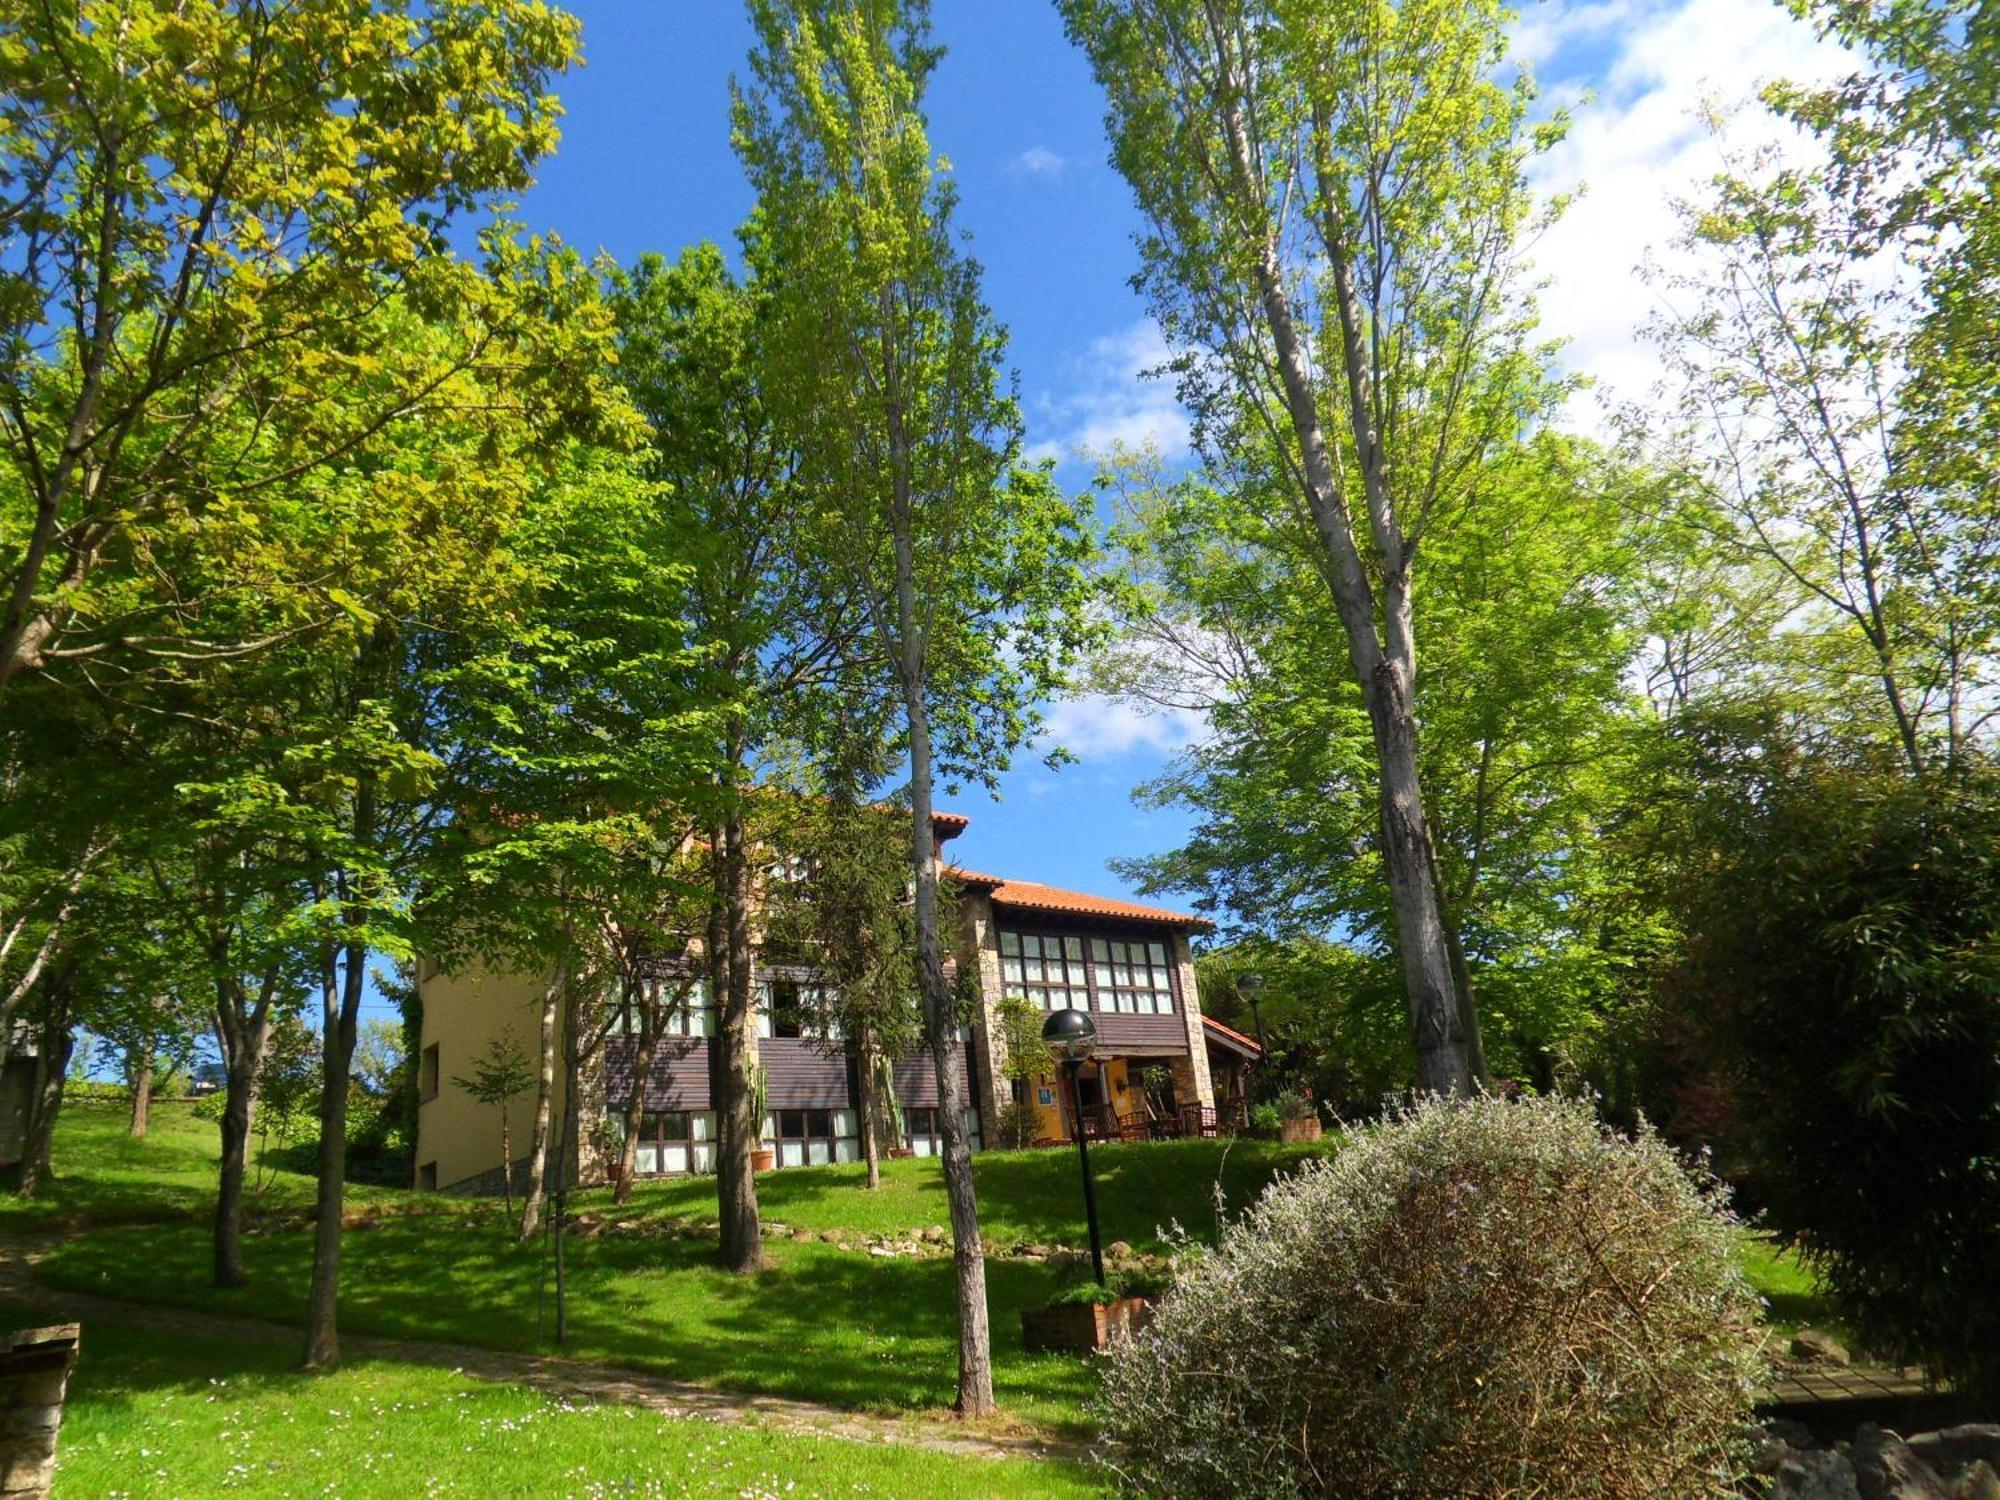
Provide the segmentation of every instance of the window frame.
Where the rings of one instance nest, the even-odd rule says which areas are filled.
[[[634,1164],[634,1177],[659,1177],[714,1174],[716,1166],[717,1139],[714,1110],[682,1110],[643,1111]],[[683,1165],[668,1166],[669,1151],[679,1151]],[[680,1134],[670,1137],[667,1133],[669,1119],[676,1121]]]
[[[1075,1005],[1079,988],[1074,977],[1080,968],[1085,1008],[1097,1014],[1178,1015],[1185,1013],[1175,935],[1104,928],[1058,929],[996,926],[1003,996],[1024,998],[1045,1012],[1056,1008],[1041,997],[1046,994],[1067,996],[1066,1004]],[[1061,948],[1064,978],[1061,983],[1026,978],[1027,947],[1030,938],[1044,945],[1053,938]],[[1082,947],[1081,961],[1068,956],[1072,941]],[[1010,963],[1019,965],[1020,978],[1010,977]],[[1036,956],[1044,966],[1049,962],[1045,952]]]
[[[783,1107],[765,1112],[761,1145],[775,1155],[777,1167],[830,1165],[861,1160],[859,1110],[851,1106],[824,1106],[820,1107]],[[796,1131],[785,1128],[796,1123]]]
[[[1022,998],[1045,1013],[1065,1008],[1095,1009],[1089,973],[1087,933],[1007,927],[998,930],[1002,994],[1009,998]],[[1051,961],[1060,965],[1061,979],[1052,981],[1046,977]],[[1028,964],[1035,964],[1038,977],[1028,978]],[[1051,943],[1056,950],[1052,956],[1047,949]],[[1084,1002],[1077,1006],[1079,994]],[[1010,964],[1016,972],[1010,976]]]

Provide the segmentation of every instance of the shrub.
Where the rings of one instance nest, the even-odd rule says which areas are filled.
[[[1249,1127],[1252,1134],[1261,1138],[1276,1139],[1280,1132],[1282,1119],[1276,1106],[1268,1102],[1256,1105],[1249,1111]]]
[[[1186,1265],[1144,1334],[1115,1348],[1100,1401],[1118,1470],[1135,1490],[1169,1496],[1675,1496],[1731,1494],[1758,1369],[1757,1303],[1734,1261],[1735,1228],[1713,1183],[1697,1183],[1652,1133],[1629,1140],[1606,1131],[1580,1102],[1426,1102],[1352,1136],[1342,1151],[1272,1185],[1210,1253]]]
[[[997,1144],[1003,1149],[1025,1149],[1031,1146],[1041,1133],[1039,1112],[1033,1104],[1023,1100],[1010,1100],[1001,1107],[997,1122]]]
[[[1715,1103],[1707,1130],[1771,1225],[1802,1248],[1844,1315],[1872,1350],[1917,1359],[1983,1401],[2000,1401],[2000,1037],[2000,774],[1985,766],[1920,782],[1898,772],[1816,759],[1763,756],[1753,777],[1704,805],[1694,849],[1703,878],[1680,882],[1676,906],[1691,940],[1663,987],[1663,1010],[1675,1017],[1701,1091]]]
[[[1133,1270],[1122,1270],[1109,1273],[1102,1287],[1094,1280],[1078,1283],[1065,1288],[1051,1298],[1051,1306],[1086,1305],[1101,1305],[1132,1297],[1155,1297],[1164,1292],[1170,1284],[1166,1277],[1155,1273]]]
[[[1271,1103],[1281,1123],[1296,1123],[1318,1116],[1314,1106],[1305,1092],[1299,1089],[1287,1089],[1274,1096]]]

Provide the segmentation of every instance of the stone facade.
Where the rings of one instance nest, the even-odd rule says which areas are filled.
[[[1008,1051],[998,1012],[1003,994],[997,924],[992,903],[985,895],[968,891],[962,899],[961,918],[969,953],[977,968],[981,1005],[980,1034],[973,1091],[987,1132],[997,1131],[1000,1111],[1012,1098],[1004,1080]]]
[[[1191,1098],[1205,1108],[1213,1108],[1215,1099],[1190,942],[1185,933],[1178,933],[1173,937],[1172,952],[1178,970],[1177,979],[1183,1002],[1181,1014],[1185,1025],[1188,1047],[1188,1057],[1175,1063],[1176,1093],[1183,1102]]]
[[[57,1442],[67,1381],[75,1361],[80,1337],[80,1326],[74,1323],[22,1330],[0,1338],[0,1497],[47,1497],[53,1480]]]

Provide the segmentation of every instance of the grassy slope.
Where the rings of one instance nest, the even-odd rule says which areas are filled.
[[[571,1242],[571,1353],[737,1390],[772,1392],[872,1411],[940,1408],[952,1397],[956,1349],[949,1259],[885,1259],[775,1233],[767,1240],[772,1269],[752,1282],[713,1269],[713,1181],[689,1179],[643,1185],[624,1210],[612,1210],[606,1193],[578,1194],[578,1210],[611,1218],[607,1232]],[[250,1286],[225,1292],[207,1285],[214,1128],[179,1105],[161,1105],[150,1140],[128,1142],[119,1108],[95,1104],[66,1115],[58,1148],[56,1190],[20,1226],[84,1220],[98,1227],[60,1245],[42,1268],[54,1284],[229,1313],[302,1321],[311,1242],[294,1215],[246,1239]],[[500,1221],[499,1204],[359,1189],[353,1199],[381,1214],[374,1226],[350,1231],[344,1256],[341,1317],[344,1330],[524,1349],[545,1348],[551,1310],[545,1245],[517,1246]],[[1155,1248],[1172,1222],[1213,1235],[1215,1184],[1238,1206],[1309,1149],[1250,1142],[1190,1142],[1158,1147],[1106,1147],[1094,1154],[1106,1238]],[[844,1227],[872,1235],[904,1235],[947,1222],[939,1163],[906,1160],[885,1164],[885,1188],[867,1194],[858,1167],[790,1171],[759,1178],[766,1220],[799,1231]],[[1019,1310],[1040,1305],[1079,1274],[1009,1259],[988,1263],[998,1399],[1016,1418],[1078,1432],[1093,1373],[1079,1361],[1019,1349]],[[1064,1151],[981,1156],[978,1169],[986,1236],[1002,1243],[1082,1243],[1076,1158]],[[265,1201],[282,1207],[310,1196],[307,1179],[279,1177]]]
[[[187,1349],[114,1326],[92,1325],[73,1381],[61,1442],[55,1500],[125,1496],[298,1495],[328,1490],[356,1497],[568,1495],[777,1496],[788,1492],[819,1495],[1081,1496],[1100,1492],[1083,1471],[1061,1463],[964,1459],[911,1448],[777,1434],[666,1417],[628,1407],[573,1405],[427,1368],[360,1362],[328,1377],[297,1374],[287,1351],[264,1344],[218,1341]]]
[[[611,1211],[605,1194],[579,1194],[580,1209],[610,1218],[603,1234],[572,1241],[571,1353],[734,1389],[773,1392],[855,1408],[895,1411],[941,1407],[951,1396],[955,1355],[949,1260],[883,1259],[775,1233],[768,1241],[772,1270],[749,1281],[713,1269],[713,1183],[691,1178],[642,1186],[625,1210]],[[79,1235],[56,1249],[43,1274],[60,1285],[229,1312],[301,1321],[311,1246],[295,1219],[249,1238],[250,1287],[226,1292],[207,1286],[214,1129],[177,1106],[162,1107],[153,1140],[129,1143],[116,1107],[92,1106],[65,1119],[54,1202],[95,1221],[181,1219]],[[549,1314],[545,1246],[515,1246],[494,1204],[358,1189],[353,1197],[382,1211],[378,1223],[347,1236],[341,1322],[346,1330],[537,1349],[537,1313]],[[1234,1208],[1308,1151],[1256,1143],[1192,1142],[1094,1151],[1107,1239],[1157,1247],[1160,1226],[1177,1221],[1198,1237],[1213,1235],[1215,1182]],[[759,1178],[766,1219],[801,1231],[845,1227],[873,1235],[902,1234],[946,1222],[939,1164],[907,1160],[887,1164],[881,1193],[863,1191],[858,1167],[794,1170]],[[1080,1431],[1093,1373],[1082,1362],[1020,1351],[1017,1318],[1077,1275],[1015,1260],[993,1260],[988,1264],[998,1398],[1015,1417],[1066,1431]],[[978,1176],[985,1233],[997,1242],[1080,1243],[1075,1156],[1054,1151],[979,1157]],[[1746,1269],[1782,1327],[1825,1320],[1806,1272],[1754,1238],[1746,1243]],[[308,1194],[305,1178],[280,1179],[267,1201],[295,1202]]]
[[[187,1102],[161,1100],[152,1109],[147,1137],[135,1141],[128,1134],[129,1106],[121,1100],[88,1098],[65,1102],[52,1155],[53,1179],[33,1200],[23,1200],[11,1191],[0,1192],[0,1234],[13,1235],[110,1223],[204,1218],[213,1213],[219,1157],[219,1132],[215,1123],[197,1118]],[[262,1202],[268,1206],[307,1204],[314,1198],[311,1177],[279,1170],[266,1175]],[[382,1197],[378,1189],[351,1185],[348,1194],[359,1203]]]

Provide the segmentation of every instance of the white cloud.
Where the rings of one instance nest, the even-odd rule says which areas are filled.
[[[1721,164],[1717,144],[1701,116],[1706,101],[1739,110],[1725,129],[1725,139],[1744,143],[1782,138],[1782,126],[1753,103],[1759,87],[1777,78],[1820,79],[1849,70],[1853,61],[1777,5],[1745,0],[1579,0],[1532,9],[1516,31],[1515,54],[1548,81],[1544,96],[1571,103],[1589,89],[1596,97],[1575,107],[1570,136],[1534,168],[1537,190],[1553,194],[1583,188],[1582,194],[1535,248],[1536,270],[1549,284],[1540,296],[1544,328],[1567,341],[1566,363],[1597,380],[1598,389],[1575,413],[1583,421],[1613,401],[1643,398],[1657,378],[1657,358],[1638,336],[1660,295],[1638,273],[1648,257],[1669,266],[1678,253],[1676,199],[1698,198]]]
[[[1013,159],[1011,169],[1015,175],[1035,176],[1053,179],[1061,176],[1067,164],[1065,157],[1045,147],[1038,145],[1026,149]]]
[[[1188,452],[1191,430],[1189,419],[1176,398],[1172,376],[1149,376],[1147,372],[1162,367],[1172,354],[1156,323],[1143,318],[1123,330],[1094,339],[1084,354],[1070,360],[1068,393],[1034,401],[1030,421],[1038,437],[1027,453],[1033,458],[1105,453],[1116,447],[1157,449],[1164,457],[1173,458]]]
[[[1043,741],[1062,746],[1083,760],[1120,757],[1142,750],[1168,754],[1194,741],[1204,729],[1200,714],[1183,710],[1155,710],[1097,693],[1060,700],[1050,708]]]

